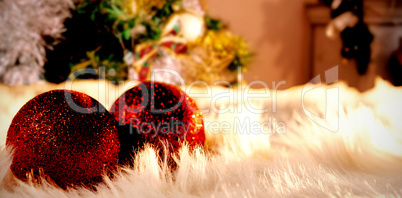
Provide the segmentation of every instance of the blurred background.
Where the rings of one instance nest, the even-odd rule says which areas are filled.
[[[397,86],[402,85],[402,0],[255,0],[251,1],[233,0],[160,0],[156,1],[144,0],[37,0],[2,0],[0,4],[0,55],[0,81],[8,85],[32,84],[44,81],[58,83],[77,78],[106,78],[117,84],[125,80],[149,80],[152,75],[157,79],[174,84],[180,83],[168,73],[151,74],[151,69],[170,69],[181,75],[188,84],[197,80],[202,80],[210,84],[222,80],[235,84],[242,80],[246,83],[258,80],[265,83],[270,89],[284,89],[307,83],[320,74],[321,81],[329,83],[339,80],[346,82],[360,91],[364,91],[373,87],[375,78],[380,77],[391,82]],[[337,72],[324,73],[337,66]],[[256,83],[255,88],[263,85]]]
[[[375,38],[371,43],[371,52],[369,65],[366,73],[361,76],[358,72],[355,61],[346,59],[341,56],[342,38],[337,34],[333,39],[326,35],[326,30],[331,20],[331,7],[318,0],[255,0],[251,1],[233,0],[208,0],[208,7],[212,15],[227,20],[232,30],[244,36],[250,44],[252,49],[257,52],[254,60],[251,64],[249,70],[245,75],[246,81],[262,80],[271,86],[272,81],[286,80],[286,84],[278,88],[282,89],[306,83],[319,74],[323,75],[326,70],[335,66],[339,65],[339,79],[345,81],[350,85],[362,91],[373,88],[375,76],[380,76],[385,79],[392,80],[388,65],[393,52],[401,47],[402,29],[402,0],[363,0],[364,21]],[[394,71],[394,75],[398,78],[398,71]]]

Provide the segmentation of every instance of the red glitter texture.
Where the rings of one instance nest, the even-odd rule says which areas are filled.
[[[169,142],[167,146],[175,151],[180,147],[180,143],[185,142],[192,147],[196,145],[203,146],[205,140],[204,125],[201,112],[199,110],[194,100],[176,86],[157,82],[143,82],[122,94],[114,103],[110,111],[118,123],[121,146],[120,161],[124,163],[131,160],[129,157],[133,155],[134,150],[140,148],[146,143],[150,143],[161,149],[161,142]]]
[[[56,184],[63,188],[71,187],[79,185],[92,185],[102,180],[102,175],[114,169],[118,162],[118,156],[120,144],[118,138],[118,133],[113,118],[100,103],[85,94],[73,91],[63,90],[54,90],[37,96],[25,104],[19,111],[14,118],[8,131],[6,145],[14,147],[14,156],[11,168],[12,172],[20,179],[25,180],[30,172],[35,179],[42,174],[47,177],[52,179]]]

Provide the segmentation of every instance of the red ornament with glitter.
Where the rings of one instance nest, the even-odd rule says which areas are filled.
[[[146,143],[152,144],[159,149],[163,149],[162,144],[167,143],[169,151],[177,151],[180,147],[181,143],[186,143],[191,147],[198,145],[203,146],[205,139],[204,127],[202,114],[199,110],[194,100],[176,86],[168,84],[156,82],[143,82],[127,91],[116,100],[110,111],[114,115],[115,119],[118,123],[121,146],[121,150],[120,159],[122,163],[129,162],[131,157],[136,149],[140,148]]]
[[[73,91],[63,90],[54,90],[37,96],[25,104],[19,111],[14,118],[8,131],[6,145],[14,148],[14,153],[11,168],[12,171],[19,179],[26,180],[28,175],[38,178],[40,176],[44,176],[51,179],[58,185],[63,188],[81,185],[91,185],[101,181],[102,175],[113,170],[118,162],[118,155],[120,146],[117,129],[113,118],[99,102],[85,94]]]

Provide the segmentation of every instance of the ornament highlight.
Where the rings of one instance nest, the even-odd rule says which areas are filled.
[[[205,26],[204,19],[200,16],[197,14],[193,12],[188,11],[186,12],[181,12],[177,14],[172,14],[172,15],[168,20],[163,30],[163,35],[167,35],[168,34],[176,29],[177,29],[177,33],[179,37],[183,38],[188,42],[194,42],[204,34],[206,28]]]
[[[63,188],[72,187],[82,185],[92,185],[102,180],[102,175],[109,172],[114,169],[117,164],[120,144],[118,137],[118,133],[113,118],[99,102],[85,94],[74,91],[64,90],[54,90],[37,96],[26,103],[19,111],[14,118],[9,128],[7,136],[6,145],[14,148],[14,155],[11,167],[12,172],[20,179],[25,180],[31,176],[36,179],[40,176],[45,176],[50,178],[58,185]]]
[[[135,150],[140,148],[146,143],[152,144],[157,148],[161,150],[167,149],[167,152],[176,151],[180,148],[181,143],[185,142],[191,147],[198,145],[203,146],[205,139],[203,117],[194,100],[176,86],[168,84],[156,82],[143,82],[127,91],[118,98],[112,106],[110,111],[118,123],[121,146],[120,157],[120,162],[124,164],[130,162]]]

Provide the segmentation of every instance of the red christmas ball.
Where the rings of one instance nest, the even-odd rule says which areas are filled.
[[[125,163],[129,162],[134,150],[140,148],[146,143],[152,144],[162,150],[167,147],[169,151],[176,151],[180,147],[181,143],[185,142],[190,146],[203,145],[205,140],[204,125],[202,115],[193,99],[176,86],[168,84],[156,82],[143,82],[127,91],[118,98],[112,106],[110,111],[118,123],[119,133],[121,145],[120,162]]]
[[[11,168],[12,171],[19,179],[26,180],[28,172],[35,178],[42,175],[52,179],[58,185],[63,188],[79,185],[91,185],[101,181],[102,175],[109,172],[114,169],[118,162],[118,155],[120,146],[117,129],[113,117],[99,102],[85,94],[74,91],[62,90],[54,90],[37,96],[25,104],[19,111],[14,118],[9,128],[6,141],[6,145],[14,148],[14,153]]]

